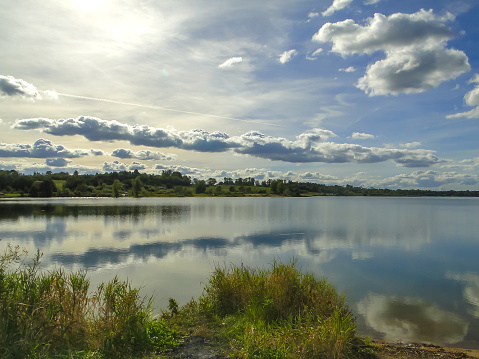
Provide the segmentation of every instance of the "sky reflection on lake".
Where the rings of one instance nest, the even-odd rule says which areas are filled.
[[[479,265],[477,261],[479,250],[479,201],[475,199],[401,198],[144,198],[138,199],[65,199],[14,201],[0,201],[0,250],[9,242],[22,245],[32,252],[38,248],[44,253],[43,262],[46,268],[62,266],[71,269],[88,269],[93,286],[114,277],[128,278],[137,286],[143,286],[144,295],[156,294],[158,306],[165,308],[168,297],[175,297],[181,304],[199,295],[215,265],[244,264],[265,267],[275,259],[286,261],[296,258],[300,267],[330,280],[342,292],[346,292],[349,304],[358,319],[361,332],[389,340],[418,341],[479,348]]]

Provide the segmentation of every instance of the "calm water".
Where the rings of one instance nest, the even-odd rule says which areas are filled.
[[[130,279],[135,286],[143,286],[143,295],[156,294],[158,308],[165,308],[168,297],[173,297],[183,304],[193,297],[198,297],[215,265],[243,264],[266,267],[275,259],[287,261],[295,257],[302,269],[327,278],[342,292],[346,293],[350,307],[357,317],[360,333],[392,341],[422,341],[445,345],[479,348],[479,199],[446,198],[161,198],[12,200],[0,202],[0,249],[2,253],[8,242],[22,245],[33,253],[38,247],[43,254],[44,268],[65,267],[70,270],[87,269],[94,286],[115,276]]]

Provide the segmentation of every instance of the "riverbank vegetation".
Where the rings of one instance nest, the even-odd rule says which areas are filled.
[[[185,337],[198,335],[214,339],[225,356],[237,358],[341,358],[360,357],[371,349],[355,335],[355,321],[344,300],[326,280],[320,280],[309,274],[304,274],[293,264],[273,263],[270,269],[264,270],[244,267],[216,268],[209,280],[201,297],[179,308],[175,300],[170,298],[169,308],[156,318],[152,317],[151,298],[145,298],[128,282],[115,278],[92,291],[85,272],[68,273],[61,269],[46,272],[40,270],[40,253],[30,260],[21,248],[9,246],[0,259],[0,356],[7,359],[16,358],[168,358],[168,351],[180,345]]]
[[[367,188],[351,186],[328,185],[308,182],[300,182],[288,181],[280,179],[259,181],[251,177],[234,179],[226,177],[219,181],[215,178],[201,179],[192,178],[170,170],[164,170],[158,175],[126,171],[97,174],[87,174],[81,175],[76,172],[71,175],[66,172],[24,175],[13,170],[11,171],[0,171],[0,198],[19,197],[163,197],[206,196],[234,197],[241,196],[276,196],[297,197],[320,196],[432,196],[479,197],[479,191],[437,191],[413,189],[408,190],[398,189],[389,189]]]

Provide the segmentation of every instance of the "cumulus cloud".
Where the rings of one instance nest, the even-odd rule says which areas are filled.
[[[129,158],[143,160],[151,160],[170,161],[175,159],[175,155],[168,155],[161,152],[156,152],[148,150],[144,150],[134,151],[127,149],[120,148],[114,150],[111,155],[114,157],[123,158],[121,159]]]
[[[218,66],[218,68],[225,69],[225,68],[229,68],[236,64],[243,62],[243,58],[241,57],[233,57],[231,58],[230,58]]]
[[[412,14],[397,13],[387,16],[377,13],[363,26],[350,19],[335,23],[328,23],[322,26],[317,33],[313,36],[313,40],[321,43],[332,42],[332,51],[344,56],[355,54],[371,54],[377,51],[385,52],[386,58],[368,66],[364,77],[360,78],[356,86],[372,96],[405,93],[418,93],[438,86],[442,83],[455,78],[461,74],[470,70],[468,59],[464,52],[446,48],[446,42],[453,37],[453,33],[446,23],[453,19],[452,15],[437,16],[431,11],[421,10]]]
[[[479,176],[472,174],[466,174],[455,172],[442,172],[430,170],[426,171],[418,170],[420,171],[415,171],[410,174],[402,174],[380,180],[374,183],[374,186],[380,187],[401,188],[439,188],[445,185],[477,185],[479,182]]]
[[[8,76],[0,75],[0,94],[3,96],[21,96],[21,97],[35,100],[36,99],[42,99],[36,87],[33,85],[21,79],[17,79],[12,76]]]
[[[113,161],[111,162],[104,162],[102,166],[102,170],[105,172],[115,172],[126,171],[127,169],[127,165],[124,163],[117,161]]]
[[[374,135],[363,133],[354,132],[351,137],[354,139],[374,139],[375,137]]]
[[[286,51],[281,54],[278,59],[278,61],[282,64],[284,64],[290,61],[297,53],[296,49],[291,49],[293,50]]]
[[[439,162],[433,151],[423,150],[406,150],[396,149],[370,148],[354,144],[339,144],[326,141],[322,143],[322,136],[314,131],[309,133],[305,133],[298,136],[294,142],[283,138],[276,138],[257,132],[249,132],[243,135],[238,138],[240,146],[234,150],[238,153],[251,155],[257,157],[273,160],[278,160],[290,162],[310,162],[343,163],[349,162],[360,163],[374,163],[389,160],[395,161],[398,165],[406,167],[427,167]]]
[[[187,131],[178,131],[172,128],[164,129],[141,125],[132,126],[115,121],[107,121],[92,117],[81,116],[75,119],[57,120],[43,118],[19,120],[14,124],[13,128],[24,130],[39,129],[46,133],[54,135],[81,135],[90,140],[95,141],[104,140],[108,141],[121,140],[128,141],[132,144],[160,148],[172,147],[187,150],[205,152],[222,152],[231,150],[237,153],[272,160],[291,162],[315,162],[338,163],[352,162],[359,163],[373,163],[391,160],[402,166],[409,167],[427,167],[439,161],[433,151],[418,149],[414,150],[366,147],[355,144],[329,142],[330,138],[337,137],[333,132],[322,129],[315,129],[298,135],[294,140],[269,136],[256,131],[251,131],[242,135],[231,137],[225,133],[219,132],[209,132],[198,129]]]
[[[61,145],[56,145],[51,141],[44,139],[38,139],[33,145],[25,144],[12,144],[0,143],[0,157],[16,157],[39,158],[76,158],[88,156],[88,151],[78,149],[70,150]]]
[[[469,83],[475,83],[477,84],[475,88],[467,93],[464,97],[464,101],[466,105],[472,107],[476,107],[470,111],[448,115],[447,118],[479,118],[479,74],[476,74],[473,79],[470,80]]]
[[[444,310],[435,305],[426,302],[417,298],[401,298],[378,295],[370,295],[358,304],[358,309],[359,313],[365,316],[367,324],[377,331],[385,334],[385,340],[389,341],[424,342],[443,344],[452,344],[461,341],[467,335],[468,329],[468,323],[460,317],[453,313]],[[434,326],[434,330],[430,329]]]
[[[329,16],[333,14],[335,12],[339,10],[343,9],[347,7],[351,4],[353,0],[334,0],[332,4],[328,9],[323,12],[322,13],[323,16]]]
[[[11,162],[0,161],[0,170],[9,171],[13,170],[17,170],[17,167],[19,167],[15,164],[9,163]]]
[[[65,167],[70,163],[73,161],[69,160],[68,160],[64,158],[49,158],[45,160],[45,164],[48,166],[57,167]]]
[[[144,170],[147,168],[144,164],[135,161],[131,163],[128,168],[129,168],[129,171],[132,171],[139,170],[137,171]]]
[[[33,100],[41,100],[42,98],[51,99],[58,99],[58,93],[53,90],[40,91],[32,84],[27,82],[22,79],[17,79],[12,76],[8,76],[0,75],[0,97],[13,97],[17,96],[21,97],[25,99]],[[42,95],[40,93],[43,93],[43,98]]]

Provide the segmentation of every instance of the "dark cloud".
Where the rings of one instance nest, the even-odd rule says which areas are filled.
[[[90,153],[95,156],[100,156],[104,155],[104,152],[101,150],[96,149],[92,149],[91,148]]]
[[[44,139],[38,139],[32,146],[27,144],[10,144],[0,143],[0,157],[15,157],[38,158],[77,158],[85,156],[88,156],[88,152],[83,150],[75,149],[77,150],[70,150],[61,145],[56,145],[51,141]]]
[[[156,152],[148,150],[140,150],[135,152],[129,149],[120,148],[113,151],[111,155],[122,159],[126,159],[130,158],[132,159],[147,160],[153,160],[170,161],[174,159],[174,156],[165,154],[160,152]]]
[[[137,171],[145,170],[147,167],[143,164],[139,162],[132,162],[129,166],[129,171],[130,171],[139,170]]]
[[[21,79],[17,79],[12,76],[8,76],[0,75],[0,96],[20,96],[25,98],[34,99],[41,98],[39,93],[35,86]]]
[[[54,167],[66,167],[71,161],[64,158],[49,158],[45,160],[46,165]]]
[[[82,116],[76,119],[62,120],[52,120],[43,118],[18,120],[13,127],[17,129],[39,129],[48,134],[63,135],[82,135],[91,140],[125,140],[135,145],[141,145],[153,147],[173,147],[186,150],[205,152],[220,152],[231,150],[238,153],[266,159],[296,163],[309,162],[342,163],[350,162],[361,163],[373,163],[393,160],[399,165],[409,167],[425,167],[435,164],[438,160],[433,151],[424,150],[392,149],[365,147],[355,144],[339,144],[327,140],[336,136],[333,132],[320,129],[316,129],[300,134],[292,141],[285,138],[268,136],[256,131],[251,131],[240,136],[229,137],[226,133],[216,132],[211,133],[197,129],[186,131],[177,131],[173,129],[164,129],[138,125],[132,126],[114,121],[107,121],[92,117]],[[146,159],[156,153],[145,151],[133,152],[123,149],[116,149],[113,155],[122,158],[129,158]]]

